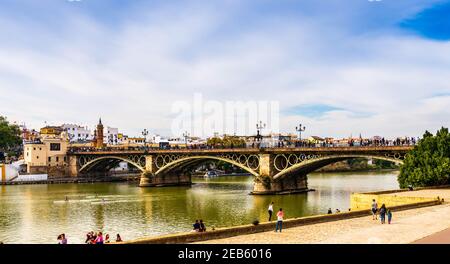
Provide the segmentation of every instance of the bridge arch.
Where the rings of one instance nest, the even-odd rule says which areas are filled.
[[[320,168],[324,167],[333,163],[350,159],[357,158],[375,159],[389,161],[395,163],[403,164],[403,160],[399,158],[383,156],[369,155],[333,155],[329,156],[325,156],[307,160],[301,162],[284,169],[276,173],[273,177],[274,181],[280,180],[285,177],[289,175],[300,173],[305,174],[305,175],[314,171]]]
[[[127,162],[127,163],[132,165],[138,169],[143,172],[145,171],[145,168],[136,162],[128,158],[119,156],[102,156],[97,158],[96,158],[89,161],[82,165],[82,166],[79,171],[80,173],[87,172],[91,169],[94,168],[100,163],[104,161],[114,161],[123,162],[121,161]]]
[[[209,160],[216,160],[225,162],[234,165],[255,176],[258,177],[258,172],[248,166],[242,164],[234,160],[218,156],[187,156],[170,162],[159,168],[155,173],[155,175],[160,175],[158,174],[166,173],[174,169],[186,168],[194,165],[202,163]],[[258,167],[259,168],[259,163]]]

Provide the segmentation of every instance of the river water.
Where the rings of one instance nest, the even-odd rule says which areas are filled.
[[[65,233],[70,243],[84,243],[85,234],[90,231],[102,231],[110,234],[112,239],[119,232],[124,240],[177,232],[191,231],[194,219],[203,219],[207,228],[249,224],[254,220],[267,221],[267,207],[272,200],[275,204],[274,209],[282,207],[287,218],[326,213],[329,208],[347,211],[350,205],[350,193],[395,189],[399,187],[397,181],[397,172],[358,172],[356,173],[317,173],[308,175],[308,185],[316,191],[303,194],[272,196],[253,196],[247,194],[252,190],[253,178],[249,176],[224,177],[206,180],[202,179],[194,179],[195,184],[189,187],[139,188],[136,183],[110,183],[0,186],[0,241],[7,243],[56,243],[57,234]],[[69,201],[64,201],[67,195]]]

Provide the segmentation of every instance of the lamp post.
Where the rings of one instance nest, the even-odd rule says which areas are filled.
[[[147,129],[145,129],[142,131],[142,135],[144,136],[144,148],[147,148],[146,142],[146,138],[149,133]]]
[[[260,133],[262,129],[264,129],[266,126],[265,122],[263,125],[262,121],[258,121],[260,122],[256,124],[257,132],[257,136],[256,134],[257,141],[261,141],[262,137],[261,133]]]
[[[299,126],[295,128],[298,133],[299,131],[299,139],[301,142],[301,132],[305,131],[306,127],[304,126],[301,125],[303,124],[299,124]]]

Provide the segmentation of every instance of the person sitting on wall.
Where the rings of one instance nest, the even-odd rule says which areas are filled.
[[[203,220],[200,220],[200,232],[206,232],[206,228],[203,222]]]
[[[195,223],[193,225],[193,231],[198,232],[200,232],[200,226],[201,228],[199,221],[200,220],[195,220]]]

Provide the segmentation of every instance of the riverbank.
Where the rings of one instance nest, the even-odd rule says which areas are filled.
[[[140,176],[116,176],[114,177],[89,178],[72,178],[74,177],[68,178],[51,178],[46,180],[30,181],[13,181],[1,182],[0,180],[0,185],[21,185],[44,184],[57,184],[80,183],[89,183],[112,182],[118,182],[139,181]]]
[[[388,206],[393,212],[395,221],[390,225],[383,225],[378,221],[373,220],[370,211],[366,209],[328,215],[320,215],[284,220],[283,225],[285,229],[282,234],[274,232],[275,222],[224,228],[203,233],[182,233],[157,237],[139,239],[126,242],[129,243],[212,243],[238,244],[247,243],[255,244],[274,243],[409,243],[443,230],[450,228],[450,203],[442,203],[442,199],[446,200],[450,199],[450,189],[437,189],[413,191],[406,192],[402,190],[388,192],[394,202],[400,198],[409,203],[400,205]],[[441,220],[434,225],[435,219]],[[439,199],[435,195],[439,192]],[[420,202],[408,202],[416,200]]]
[[[283,233],[267,232],[238,236],[222,239],[203,241],[197,243],[218,244],[260,244],[273,243],[282,244],[321,243],[325,244],[336,243],[343,244],[341,243],[364,244],[371,243],[390,244],[425,243],[428,241],[441,238],[441,234],[446,232],[450,227],[450,203],[446,202],[440,205],[419,208],[402,211],[393,210],[393,221],[391,225],[381,225],[379,220],[372,220],[372,216],[367,216],[343,220],[285,229]],[[450,189],[435,189],[425,190],[393,193],[391,195],[395,196],[422,197],[439,198],[449,201],[450,197]]]

